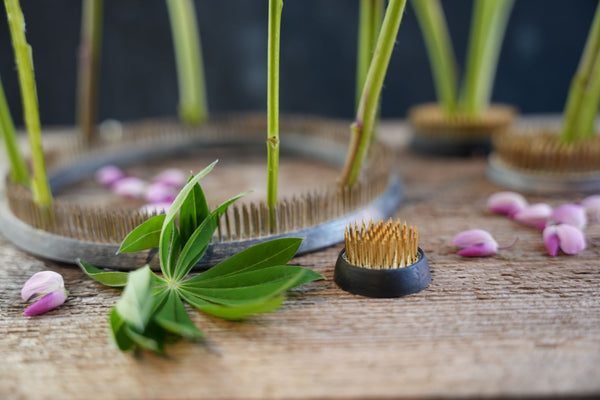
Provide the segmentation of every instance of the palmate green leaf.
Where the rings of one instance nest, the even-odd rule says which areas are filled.
[[[143,333],[140,333],[130,326],[126,324],[124,326],[124,331],[133,342],[138,346],[143,349],[160,354],[164,353],[164,346],[166,338],[166,331],[158,325],[154,323],[149,323]]]
[[[123,352],[131,350],[135,345],[132,339],[129,337],[125,328],[125,322],[120,316],[117,311],[115,307],[112,307],[109,317],[109,321],[111,333],[111,337],[115,345]]]
[[[280,307],[285,299],[285,296],[281,295],[275,296],[268,299],[237,306],[225,306],[211,303],[189,293],[184,292],[180,292],[180,296],[191,305],[206,313],[223,319],[232,320],[240,320],[254,314],[266,313],[274,311]]]
[[[181,238],[183,243],[186,243],[189,238],[209,214],[210,212],[204,193],[200,185],[196,184],[185,199],[180,210],[179,222]]]
[[[197,340],[202,338],[203,336],[202,332],[198,329],[189,317],[181,300],[175,291],[170,291],[170,292],[165,302],[159,311],[155,314],[154,319],[157,324],[170,332],[180,335],[189,340]]]
[[[155,285],[154,275],[147,264],[146,266],[129,273],[128,281],[122,295],[116,303],[115,307],[118,313],[126,324],[130,325],[140,332],[144,331],[152,314],[155,300],[153,296]]]
[[[221,278],[233,274],[265,268],[278,265],[283,265],[290,261],[296,253],[302,241],[302,238],[280,238],[256,245],[249,248],[225,260],[206,271],[185,282],[193,282],[206,280],[216,278]]]
[[[175,221],[171,221],[167,226],[163,228],[162,234],[165,239],[160,241],[159,255],[161,270],[167,279],[173,279],[176,262],[181,246],[180,236],[177,228],[175,225]]]
[[[104,285],[112,287],[125,287],[127,283],[128,277],[128,273],[124,272],[107,272],[97,268],[81,260],[77,260],[78,264],[85,274],[89,277]]]
[[[185,244],[178,259],[173,275],[177,281],[183,279],[193,267],[203,256],[217,227],[217,221],[220,215],[225,212],[228,206],[250,192],[244,192],[233,197],[218,206],[200,225]]]
[[[181,286],[179,292],[185,292],[213,303],[231,306],[241,305],[266,300],[302,283],[321,278],[321,275],[307,269],[301,267],[285,266],[280,266],[244,273],[248,275],[241,277],[237,276],[225,278],[222,285],[215,287]],[[248,279],[250,283],[244,283],[244,278]],[[230,282],[234,287],[226,286]]]
[[[160,214],[149,219],[141,224],[127,235],[121,244],[119,252],[123,253],[132,252],[150,249],[158,246],[162,227],[166,216],[164,214]]]

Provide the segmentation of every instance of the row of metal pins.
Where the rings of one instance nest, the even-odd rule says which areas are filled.
[[[415,263],[418,258],[418,232],[417,228],[398,221],[394,224],[390,218],[386,224],[381,219],[376,225],[372,219],[366,227],[364,220],[360,226],[356,223],[347,227],[345,233],[346,256],[349,263],[363,268],[376,269],[394,269],[407,267]]]

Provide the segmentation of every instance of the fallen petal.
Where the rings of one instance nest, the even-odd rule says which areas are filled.
[[[531,226],[536,227],[541,230],[545,228],[546,223],[551,216],[553,211],[551,207],[547,204],[543,203],[536,203],[538,204],[531,205],[517,212],[513,217],[513,219],[521,223]]]
[[[459,250],[457,254],[461,256],[468,257],[483,257],[492,255],[496,254],[498,247],[495,241],[493,242],[487,242],[481,243]]]
[[[468,247],[485,242],[490,242],[497,243],[494,239],[491,234],[484,230],[478,229],[471,229],[459,233],[454,237],[453,241],[453,245],[457,247],[462,248]]]
[[[573,255],[578,253],[582,251],[586,248],[586,240],[583,232],[579,229],[571,225],[565,224],[561,224],[556,226],[556,230],[559,241],[560,249],[566,254]]]
[[[27,316],[33,316],[41,314],[56,308],[64,303],[69,293],[64,290],[65,289],[61,289],[52,292],[46,295],[30,306],[25,310],[24,315]]]
[[[186,184],[188,175],[179,169],[171,168],[172,169],[167,169],[158,174],[153,178],[153,182],[162,183],[162,184],[176,188],[182,187]]]
[[[21,296],[23,300],[30,301],[36,297],[40,297],[57,290],[64,288],[64,281],[61,275],[53,271],[42,271],[36,273],[26,281],[21,291]]]
[[[171,186],[166,185],[162,183],[157,182],[149,185],[146,189],[145,196],[145,200],[151,203],[172,203],[175,198],[178,192]]]
[[[581,201],[581,206],[585,209],[587,214],[592,221],[596,222],[600,222],[600,195],[592,195],[587,197]]]
[[[568,224],[576,227],[582,230],[587,224],[587,218],[585,209],[583,206],[574,204],[564,204],[554,209],[551,218],[556,224]]]
[[[125,197],[134,198],[143,198],[146,188],[146,183],[142,179],[135,177],[126,177],[116,182],[111,188],[115,194]]]
[[[519,211],[527,207],[528,203],[522,195],[515,192],[505,191],[495,193],[490,196],[487,203],[490,210],[495,213],[512,216]]]
[[[108,165],[97,170],[95,176],[96,180],[103,185],[110,186],[117,182],[125,177],[125,173],[119,168],[113,165]]]
[[[557,234],[556,226],[549,226],[544,229],[543,233],[543,237],[544,243],[548,252],[550,256],[554,257],[558,255],[559,243],[560,240]]]

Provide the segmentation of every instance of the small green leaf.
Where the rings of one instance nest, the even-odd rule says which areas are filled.
[[[160,241],[159,255],[161,270],[167,279],[172,279],[175,267],[175,261],[181,245],[179,238],[179,234],[175,225],[175,221],[172,221],[164,227],[162,233],[161,233],[165,239]]]
[[[237,306],[224,306],[210,303],[195,296],[188,293],[180,293],[181,297],[190,304],[202,311],[217,317],[229,320],[239,320],[253,314],[266,313],[271,312],[279,308],[285,299],[285,296],[281,295],[270,298],[266,300]]]
[[[226,276],[242,272],[256,270],[273,266],[286,264],[296,253],[302,241],[302,238],[281,238],[265,242],[251,247],[225,260],[208,270],[191,279],[197,281],[211,279],[216,277],[220,278]]]
[[[186,243],[192,234],[210,213],[208,205],[203,191],[200,184],[196,184],[183,202],[180,213],[179,220],[180,231],[183,243]]]
[[[139,332],[143,332],[147,325],[152,313],[154,305],[154,301],[153,294],[155,282],[154,275],[147,264],[146,266],[129,273],[129,279],[121,297],[117,301],[115,306],[117,311],[123,320],[128,324],[136,328]]]
[[[115,344],[120,350],[124,352],[128,351],[132,349],[134,345],[134,343],[131,338],[127,334],[125,327],[125,322],[120,316],[117,311],[115,307],[112,307],[109,317],[109,321],[111,330],[111,335],[112,339]]]
[[[130,339],[141,348],[150,351],[160,354],[164,354],[164,344],[166,336],[166,332],[160,327],[154,324],[149,325],[143,334],[140,333],[125,323],[124,330]]]
[[[125,287],[127,283],[128,277],[128,273],[122,272],[107,272],[97,268],[83,261],[79,260],[77,262],[80,267],[86,275],[104,285],[112,287]]]
[[[233,306],[262,301],[279,294],[295,286],[300,282],[305,280],[304,275],[308,270],[300,267],[296,267],[300,270],[293,270],[281,277],[268,281],[256,283],[262,273],[266,279],[265,270],[254,271],[247,274],[257,274],[252,277],[253,283],[245,286],[212,288],[194,287],[181,287],[180,292],[184,291],[191,294],[211,302],[219,304]]]
[[[140,225],[128,234],[121,244],[119,252],[123,253],[140,251],[153,248],[158,246],[162,227],[165,218],[165,214],[160,214],[149,219]]]
[[[173,333],[178,334],[189,340],[197,340],[203,337],[202,333],[195,325],[189,317],[181,300],[175,291],[171,291],[166,301],[162,307],[157,313],[154,318],[156,323],[165,329]]]

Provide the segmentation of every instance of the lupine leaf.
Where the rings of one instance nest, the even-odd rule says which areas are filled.
[[[161,270],[167,279],[172,279],[174,274],[176,254],[178,253],[181,245],[178,239],[179,235],[176,231],[175,221],[171,221],[170,223],[163,227],[159,249],[159,255]]]
[[[123,253],[139,251],[153,248],[159,245],[161,231],[165,218],[165,214],[160,214],[149,219],[141,224],[127,235],[121,244],[119,252]]]
[[[180,295],[187,302],[201,311],[217,317],[229,320],[238,320],[246,318],[248,316],[255,314],[271,312],[279,308],[285,299],[285,296],[279,295],[266,300],[237,306],[224,306],[210,303],[197,297],[189,293],[181,292]]]
[[[128,277],[128,273],[124,272],[107,272],[97,268],[83,261],[79,260],[77,262],[80,267],[86,275],[100,283],[107,286],[114,287],[125,287],[127,283]]]
[[[164,353],[164,344],[166,336],[166,332],[160,326],[153,324],[148,325],[143,333],[139,333],[132,327],[126,324],[125,323],[124,330],[130,339],[138,346],[143,349],[151,351],[160,354]]]
[[[161,308],[156,314],[154,319],[158,325],[171,332],[180,335],[189,340],[197,340],[203,337],[202,333],[195,325],[189,317],[181,300],[175,291],[171,291],[168,296],[166,301]]]
[[[210,213],[206,199],[200,184],[196,184],[185,199],[182,205],[179,218],[180,232],[183,244],[184,242],[185,244],[192,234]]]
[[[133,340],[129,337],[125,329],[125,322],[120,316],[117,311],[115,307],[112,307],[109,318],[109,322],[111,330],[111,336],[113,341],[118,348],[123,352],[131,350],[133,348],[134,344]]]
[[[147,265],[139,269],[129,273],[128,281],[122,295],[116,303],[115,307],[118,313],[126,323],[135,327],[137,331],[142,332],[144,331],[151,316],[154,306],[154,300],[153,295],[155,280],[149,267]]]
[[[302,241],[302,238],[280,238],[253,246],[225,260],[206,271],[185,282],[192,282],[224,277],[229,275],[273,266],[286,264],[296,253]]]

